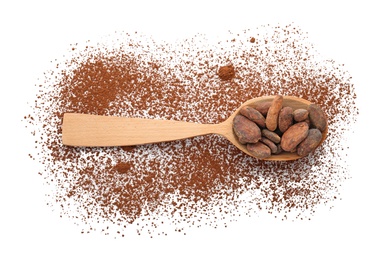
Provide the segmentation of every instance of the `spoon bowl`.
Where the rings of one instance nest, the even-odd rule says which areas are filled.
[[[103,147],[108,146],[129,146],[171,141],[209,134],[217,134],[223,136],[243,152],[253,157],[256,157],[248,151],[246,145],[240,144],[233,130],[233,120],[243,106],[255,106],[261,103],[272,101],[275,96],[264,96],[248,100],[242,104],[226,121],[216,124],[203,124],[180,121],[152,119],[132,118],[71,113],[65,113],[62,126],[62,140],[64,145],[73,146]],[[311,102],[304,99],[292,96],[283,96],[283,106],[288,106],[294,109],[302,108],[307,109]],[[295,153],[285,152],[274,155],[261,160],[285,161],[298,159],[302,157]],[[326,139],[328,127],[326,127],[319,145]]]
[[[246,145],[241,144],[238,139],[233,130],[233,120],[236,115],[239,114],[240,109],[245,106],[250,106],[254,107],[262,103],[271,102],[275,96],[264,96],[262,97],[255,98],[247,101],[240,106],[223,124],[227,124],[230,131],[223,134],[221,134],[242,151],[251,156],[255,157],[247,150]],[[307,109],[311,102],[302,98],[297,97],[293,96],[283,96],[283,107],[288,106],[294,110],[299,109]],[[282,161],[295,160],[301,158],[297,153],[294,153],[283,151],[279,154],[273,154],[269,157],[261,159],[263,160],[278,161]],[[318,146],[319,147],[323,142],[326,139],[328,131],[328,127],[322,132],[322,138]]]

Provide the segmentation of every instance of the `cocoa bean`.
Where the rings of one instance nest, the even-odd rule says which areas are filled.
[[[270,131],[274,131],[277,127],[277,125],[279,113],[282,107],[283,101],[283,96],[279,95],[277,95],[273,100],[270,107],[269,108],[266,118],[266,126]]]
[[[301,109],[296,109],[293,113],[294,120],[297,122],[300,122],[306,120],[308,117],[308,110],[300,108]]]
[[[244,116],[237,114],[233,120],[233,129],[238,139],[238,140],[241,144],[252,143],[256,143],[261,137],[261,131],[260,129],[255,123]]]
[[[301,122],[295,124],[288,128],[288,130],[282,135],[281,142],[281,146],[284,151],[293,151],[298,145],[301,142],[307,137],[309,128],[307,123],[305,122]]]
[[[271,156],[271,149],[267,146],[264,144],[260,142],[258,142],[254,144],[250,143],[247,144],[247,149],[250,153],[256,157],[261,159],[266,158]]]
[[[278,149],[277,145],[269,139],[265,137],[263,137],[259,140],[263,143],[268,146],[273,154],[277,153]]]
[[[278,120],[278,126],[279,130],[283,133],[293,124],[293,109],[290,107],[284,107],[280,110]]]
[[[258,111],[259,111],[265,118],[267,114],[272,102],[270,101],[266,101],[268,102],[264,102],[256,103],[253,107]]]
[[[267,129],[262,129],[261,133],[263,134],[261,135],[269,139],[273,142],[275,143],[279,143],[281,141],[281,137],[277,134],[274,132],[270,131]]]
[[[327,119],[325,114],[321,108],[316,104],[310,104],[308,107],[309,116],[312,127],[313,126],[318,129],[323,133],[327,126]]]
[[[265,127],[265,118],[259,111],[252,107],[248,106],[245,106],[240,109],[240,114],[246,117],[254,122],[260,127]]]
[[[309,129],[307,137],[298,145],[297,150],[297,154],[302,157],[306,156],[308,154],[314,150],[316,149],[322,139],[322,133],[317,129]]]

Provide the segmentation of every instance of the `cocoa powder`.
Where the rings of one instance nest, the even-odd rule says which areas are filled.
[[[227,65],[220,67],[218,71],[218,76],[219,76],[221,80],[231,80],[235,75],[234,66],[232,65]]]
[[[29,155],[41,164],[40,174],[47,187],[47,205],[60,212],[60,217],[72,219],[84,233],[97,232],[115,236],[124,236],[134,228],[138,234],[157,235],[168,235],[168,222],[175,231],[185,233],[200,226],[225,227],[232,221],[239,221],[240,215],[251,215],[264,211],[281,219],[311,219],[319,206],[331,207],[340,196],[340,186],[350,176],[346,159],[347,148],[345,138],[357,116],[356,97],[349,73],[338,63],[321,57],[301,30],[293,25],[282,27],[268,25],[229,35],[214,46],[205,36],[197,35],[178,44],[159,43],[143,35],[118,32],[105,38],[104,42],[73,44],[69,51],[71,59],[56,62],[55,67],[45,73],[43,78],[36,86],[36,99],[25,119],[36,141],[36,150]],[[298,96],[320,105],[328,116],[329,134],[324,144],[311,155],[293,162],[277,162],[261,161],[244,154],[222,137],[215,135],[205,136],[165,143],[132,147],[76,148],[63,146],[61,142],[61,126],[63,113],[71,112],[132,117],[168,119],[202,123],[218,123],[223,121],[245,101],[255,97],[276,94]],[[217,71],[229,61],[233,64],[226,72]]]

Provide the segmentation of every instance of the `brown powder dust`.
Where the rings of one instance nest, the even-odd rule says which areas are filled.
[[[200,226],[223,227],[245,215],[251,216],[263,211],[285,221],[312,218],[319,207],[332,207],[340,195],[340,186],[350,177],[346,155],[348,151],[346,141],[357,116],[356,97],[350,75],[342,65],[322,57],[308,40],[306,33],[293,25],[283,27],[270,25],[228,34],[217,41],[200,34],[176,43],[159,42],[140,34],[119,32],[105,37],[103,41],[72,44],[64,61],[55,61],[53,70],[47,71],[36,86],[36,99],[31,106],[30,112],[24,119],[36,142],[36,150],[29,155],[42,166],[39,173],[47,188],[47,205],[57,210],[62,218],[72,219],[84,233],[99,232],[115,236],[127,236],[131,231],[152,236],[169,234],[168,227],[183,234]],[[327,112],[330,133],[323,145],[307,157],[291,162],[262,161],[245,155],[221,136],[211,135],[171,142],[131,147],[87,148],[64,147],[61,142],[61,126],[63,113],[70,112],[131,117],[168,119],[202,123],[218,123],[228,118],[244,101],[256,97],[276,94],[297,96],[318,104]],[[232,64],[222,77],[217,70],[227,64]]]

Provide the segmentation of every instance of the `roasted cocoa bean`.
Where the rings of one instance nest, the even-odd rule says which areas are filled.
[[[327,119],[325,114],[321,108],[316,104],[311,104],[308,106],[309,118],[312,126],[318,129],[323,133],[327,126]]]
[[[255,123],[244,116],[237,114],[233,120],[233,129],[238,139],[238,140],[241,144],[252,143],[256,143],[261,137],[261,131],[260,129]]]
[[[269,139],[265,137],[263,137],[259,140],[263,143],[268,146],[273,154],[277,153],[278,149],[277,145]]]
[[[258,111],[265,117],[267,116],[267,114],[272,102],[270,101],[266,101],[268,102],[261,102],[254,105],[253,107]]]
[[[252,107],[248,106],[245,106],[240,109],[240,114],[246,117],[254,122],[260,127],[262,128],[265,127],[265,117],[257,110]]]
[[[271,131],[275,131],[275,130],[277,127],[279,113],[282,107],[283,101],[283,96],[279,95],[277,95],[273,100],[270,107],[269,108],[266,118],[266,128]]]
[[[278,126],[279,130],[283,133],[293,124],[293,109],[290,107],[284,107],[280,110],[278,120]]]
[[[309,128],[307,123],[305,122],[301,122],[293,125],[282,135],[281,142],[281,146],[284,151],[293,151],[298,145],[301,142],[307,137]]]
[[[301,109],[296,109],[293,113],[293,117],[296,122],[300,122],[306,120],[308,117],[308,110],[300,108]]]
[[[307,137],[298,145],[297,150],[297,154],[302,157],[306,156],[308,154],[314,150],[316,149],[322,139],[322,133],[317,129],[309,129]]]
[[[263,129],[261,130],[262,136],[263,136],[269,139],[275,143],[277,144],[278,143],[281,141],[281,137],[277,134],[274,132],[270,131],[267,129]]]
[[[267,146],[261,142],[258,142],[254,144],[250,143],[247,144],[247,150],[254,156],[261,159],[266,158],[271,156],[271,149]]]

